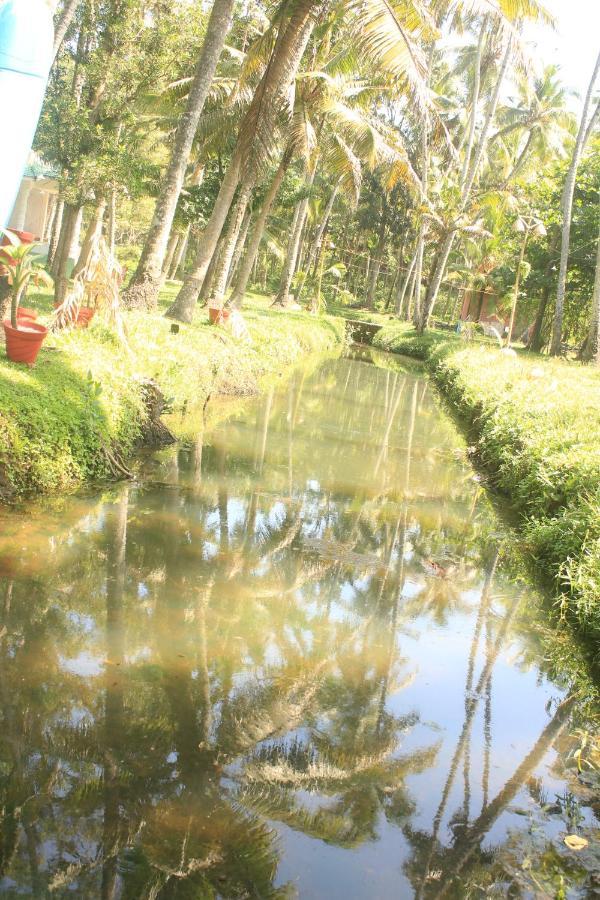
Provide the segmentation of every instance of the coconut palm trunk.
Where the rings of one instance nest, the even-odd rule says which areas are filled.
[[[314,24],[311,14],[314,0],[297,0],[286,27],[282,27],[266,70],[240,126],[238,137],[231,161],[198,248],[192,272],[187,276],[178,295],[166,312],[166,316],[185,322],[191,322],[195,305],[202,282],[220,236],[240,178],[243,173],[253,182],[260,157],[271,142],[281,98],[289,96],[289,89],[295,78]]]
[[[375,257],[372,262],[370,269],[366,293],[366,305],[369,310],[374,308],[377,285],[384,254],[387,225],[387,205],[382,212],[380,223],[377,248],[375,252]]]
[[[404,278],[399,280],[398,291],[396,298],[395,311],[397,316],[400,317],[402,313],[404,302],[409,284],[411,281],[416,263],[416,250],[412,257]]]
[[[230,288],[245,247],[252,217],[252,211],[250,203],[246,210],[237,238],[234,251],[229,270],[227,281],[227,288]]]
[[[562,202],[562,232],[561,251],[555,311],[550,352],[553,356],[561,355],[562,329],[563,324],[571,225],[574,195],[578,168],[586,143],[593,129],[595,122],[600,114],[600,102],[597,103],[593,112],[590,117],[590,112],[597,79],[600,72],[600,53],[599,53],[587,91],[575,145],[563,191]]]
[[[170,269],[167,276],[169,280],[175,279],[185,263],[185,257],[189,243],[190,231],[190,225],[187,225],[184,231],[181,235],[176,251],[174,255]]]
[[[180,232],[172,231],[169,240],[167,247],[167,250],[163,266],[162,278],[164,279],[168,277],[168,275],[171,270],[174,258],[178,247],[182,239],[182,235]]]
[[[54,34],[53,57],[54,61],[59,52],[67,32],[74,19],[81,0],[66,0],[58,17],[55,23]]]
[[[592,297],[590,322],[586,341],[582,353],[582,359],[588,361],[595,358],[596,364],[600,365],[600,235],[599,233],[596,258],[595,276]]]
[[[470,167],[463,185],[461,200],[461,211],[465,211],[489,141],[491,127],[494,120],[503,84],[509,64],[512,48],[512,39],[508,39],[507,43],[492,95],[489,102],[480,138],[474,153]],[[457,234],[456,230],[452,229],[446,236],[440,249],[435,258],[418,324],[419,331],[424,331],[427,326],[438,296],[440,287],[445,273],[452,248]]]
[[[533,330],[527,348],[537,353],[541,350],[543,342],[542,331],[546,311],[550,297],[552,272],[554,260],[554,255],[558,247],[559,236],[558,231],[552,228],[552,236],[548,246],[548,260],[544,275],[545,282],[535,318]]]
[[[304,273],[298,285],[297,294],[297,298],[299,301],[309,271],[316,262],[319,249],[332,212],[333,208],[341,183],[341,178],[336,181],[332,190],[321,221],[318,227],[314,238],[309,250],[306,265],[304,269]]]
[[[165,253],[195,134],[222,50],[224,42],[231,25],[235,0],[215,0],[208,23],[206,34],[190,90],[185,111],[179,121],[169,164],[162,183],[153,218],[136,271],[126,293],[127,305],[144,307],[150,309],[156,308]]]
[[[307,215],[311,189],[313,185],[317,166],[316,158],[311,164],[306,175],[303,190],[304,194],[296,206],[285,260],[281,276],[279,289],[273,305],[284,307],[289,306],[291,301],[290,293],[292,281],[296,270],[300,249],[302,235]]]
[[[218,242],[208,267],[200,289],[197,302],[202,305],[206,303],[211,295],[216,273],[218,269],[224,242],[225,235],[222,235]]]
[[[472,94],[469,127],[461,178],[461,189],[464,189],[470,167],[475,138],[475,133],[481,85],[481,66],[487,28],[487,17],[483,17],[479,35],[474,70],[473,89]]]
[[[236,276],[230,301],[230,305],[237,308],[241,307],[253,267],[256,260],[259,248],[270,212],[292,157],[291,151],[286,150],[282,158],[265,197],[260,211],[256,219],[247,247]]]
[[[419,328],[422,317],[421,302],[421,294],[426,231],[426,220],[424,214],[427,202],[429,171],[429,111],[426,107],[423,111],[421,126],[420,156],[421,160],[421,185],[420,190],[421,212],[416,246],[414,276],[414,284],[415,300],[413,313],[415,326]],[[431,45],[428,56],[427,77],[427,87],[430,83],[435,45]]]
[[[233,210],[227,230],[224,236],[219,262],[214,279],[209,304],[220,307],[223,305],[228,277],[237,242],[252,193],[252,184],[245,183],[240,191]]]

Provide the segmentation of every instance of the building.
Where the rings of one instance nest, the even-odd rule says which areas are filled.
[[[57,209],[59,187],[57,173],[32,152],[29,157],[12,213],[9,219],[7,228],[19,232],[24,232],[32,234],[34,239],[43,243],[49,240],[53,219]]]

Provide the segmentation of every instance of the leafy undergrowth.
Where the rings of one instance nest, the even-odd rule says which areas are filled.
[[[199,309],[192,325],[180,325],[178,333],[171,333],[171,321],[164,318],[162,308],[155,314],[132,312],[124,313],[129,349],[119,343],[113,330],[96,318],[88,330],[68,330],[48,337],[33,369],[10,362],[0,353],[0,499],[9,500],[25,494],[60,490],[81,480],[106,477],[110,470],[110,457],[127,457],[138,443],[146,414],[142,396],[142,382],[154,379],[177,412],[201,405],[208,394],[242,395],[255,393],[265,379],[284,375],[290,366],[308,354],[329,351],[343,342],[343,322],[329,318],[315,318],[305,313],[272,311],[261,298],[250,297],[244,315],[252,340],[235,340],[227,330],[209,325],[206,309]],[[39,309],[41,321],[52,305],[48,296],[31,294],[26,303]],[[168,304],[178,286],[169,284],[161,297],[161,308]]]
[[[513,357],[487,346],[465,343],[455,336],[432,331],[421,336],[405,325],[391,325],[375,337],[375,346],[426,360],[440,388],[471,424],[477,460],[485,469],[491,482],[521,515],[525,544],[543,576],[552,578],[561,593],[562,611],[574,614],[581,629],[597,635],[600,631],[600,371],[592,367],[520,353]]]

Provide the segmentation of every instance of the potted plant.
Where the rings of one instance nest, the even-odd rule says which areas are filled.
[[[23,242],[9,232],[4,231],[11,244],[0,251],[0,262],[2,273],[7,280],[9,286],[10,306],[10,319],[4,319],[3,324],[6,340],[6,350],[8,358],[13,361],[33,364],[48,332],[47,328],[29,316],[19,316],[20,301],[25,297],[30,284],[41,285],[51,285],[52,281],[35,257],[34,253],[36,245]]]
[[[209,318],[210,324],[220,324],[224,325],[228,322],[231,312],[231,310],[227,308],[214,306],[208,306]]]

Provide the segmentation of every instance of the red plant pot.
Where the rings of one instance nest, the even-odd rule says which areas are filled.
[[[211,324],[226,324],[230,316],[230,310],[228,309],[213,307],[208,307],[209,316],[209,320]]]
[[[19,307],[17,311],[17,319],[23,319],[36,320],[38,314],[35,309],[23,307]]]
[[[6,350],[8,358],[14,362],[20,362],[32,365],[35,361],[48,331],[45,326],[30,319],[23,319],[17,329],[13,328],[9,320],[5,319],[3,323],[6,341]]]
[[[95,308],[87,307],[81,307],[78,311],[76,320],[71,320],[70,316],[60,325],[67,324],[74,324],[80,328],[87,328],[89,324],[96,312]],[[61,304],[54,304],[54,307],[57,311],[63,305]]]
[[[83,328],[87,328],[90,322],[93,318],[95,314],[96,310],[94,308],[86,307],[81,307],[78,312],[77,321],[77,327]]]

